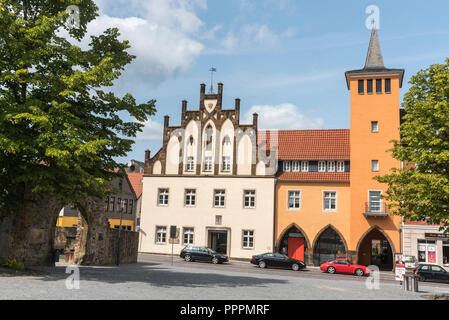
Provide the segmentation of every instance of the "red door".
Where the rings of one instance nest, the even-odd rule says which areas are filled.
[[[288,257],[294,259],[302,261],[304,261],[304,238],[288,238]]]

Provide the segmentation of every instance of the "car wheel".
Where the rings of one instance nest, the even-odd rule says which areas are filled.
[[[259,267],[262,268],[266,268],[266,263],[264,261],[260,261],[259,263]]]
[[[186,256],[185,254],[185,258],[184,258],[186,262],[191,262],[192,261],[191,256],[187,254]]]
[[[356,269],[355,274],[358,276],[363,276],[364,275],[364,271],[363,270],[359,268],[360,269]]]
[[[297,271],[300,269],[299,265],[296,263],[295,262],[292,266],[292,270]]]
[[[217,257],[213,257],[212,259],[212,263],[214,264],[218,264],[219,262],[218,258]]]
[[[336,272],[335,268],[331,266],[332,267],[328,267],[327,272],[331,274],[334,274]]]

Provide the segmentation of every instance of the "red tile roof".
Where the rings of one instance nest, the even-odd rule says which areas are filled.
[[[426,221],[414,221],[407,219],[404,222],[405,225],[417,225],[426,226],[424,225],[433,226],[438,226],[438,224],[430,224]],[[440,226],[443,226],[443,223],[441,223]]]
[[[348,160],[350,157],[350,143],[349,139],[350,129],[330,129],[326,130],[282,130],[258,131],[258,143],[264,150],[265,140],[268,148],[278,146],[278,159],[283,160],[318,160],[322,159],[333,160]]]
[[[144,173],[128,173],[128,178],[133,188],[137,198],[139,198],[142,193],[143,185],[142,181]]]
[[[324,182],[322,181],[349,182],[350,180],[350,172],[330,172],[332,173],[326,172],[280,172],[277,176],[279,180],[286,181],[305,181],[310,182],[317,181]]]

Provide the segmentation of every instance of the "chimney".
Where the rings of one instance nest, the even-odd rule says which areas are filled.
[[[187,108],[187,102],[186,100],[182,100],[182,115],[184,116],[186,112]]]
[[[238,113],[240,110],[240,100],[241,99],[237,98],[235,100],[235,109]]]
[[[168,128],[169,124],[169,117],[170,116],[166,115],[164,117],[164,129]]]
[[[257,113],[253,113],[253,125],[256,129],[257,131],[258,116],[258,114]]]
[[[145,151],[145,161],[150,160],[150,153],[151,153],[149,149],[148,149],[146,150]]]
[[[218,95],[222,95],[223,89],[223,83],[218,83],[218,93],[217,91]]]
[[[205,94],[206,85],[203,83],[201,83],[200,86],[200,92],[201,94]]]

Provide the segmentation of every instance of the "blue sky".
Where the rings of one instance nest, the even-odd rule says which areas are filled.
[[[349,98],[343,72],[364,67],[370,32],[364,24],[369,16],[365,11],[368,6],[375,5],[379,8],[379,35],[385,66],[406,69],[402,95],[409,89],[409,78],[419,70],[435,63],[442,63],[449,54],[449,1],[385,0],[327,0],[315,1],[291,0],[95,0],[100,9],[100,17],[88,27],[90,34],[97,34],[107,27],[118,26],[124,39],[130,40],[136,59],[116,82],[112,90],[121,96],[128,91],[141,103],[156,98],[158,112],[146,125],[127,157],[119,160],[124,161],[131,159],[143,160],[145,149],[149,148],[154,155],[161,145],[163,115],[170,115],[170,125],[179,125],[182,99],[188,100],[188,109],[198,109],[200,83],[210,84],[209,69],[212,65],[218,69],[214,76],[214,88],[217,82],[224,82],[224,108],[233,108],[235,97],[241,98],[241,111],[243,120],[256,110],[259,114],[259,126],[266,129],[349,128]]]

